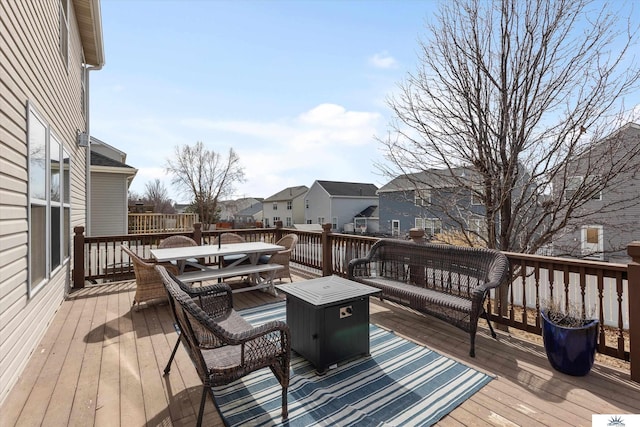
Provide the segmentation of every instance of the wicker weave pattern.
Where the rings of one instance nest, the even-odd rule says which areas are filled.
[[[383,297],[444,320],[470,333],[470,356],[475,356],[475,337],[479,316],[487,317],[483,304],[489,290],[497,287],[504,283],[508,274],[508,261],[505,255],[497,251],[480,248],[469,248],[445,245],[421,244],[391,239],[382,239],[373,245],[367,257],[353,260],[349,263],[349,277],[354,280],[380,288]],[[490,332],[495,337],[492,327]]]
[[[280,321],[274,321],[254,328],[232,309],[232,296],[230,288],[224,284],[213,286],[201,293],[206,294],[206,299],[214,295],[223,300],[222,304],[208,303],[204,307],[225,307],[223,315],[218,317],[207,314],[197,302],[202,300],[194,288],[189,294],[164,268],[157,268],[166,288],[174,317],[181,331],[180,338],[189,354],[203,383],[203,395],[198,422],[200,426],[207,391],[213,393],[211,387],[230,383],[249,373],[262,368],[269,367],[282,386],[282,419],[288,418],[287,399],[287,391],[289,383],[290,353],[290,333],[287,325]],[[211,337],[216,337],[213,341],[206,341]],[[214,341],[217,346],[211,346]]]
[[[291,254],[298,240],[297,234],[292,233],[284,236],[275,244],[277,245],[285,247],[286,249],[271,255],[269,259],[268,263],[279,264],[284,266],[284,268],[277,271],[273,277],[275,279],[289,278],[292,283],[292,278],[289,266],[290,262]],[[268,277],[266,274],[262,277]]]
[[[125,245],[121,245],[121,249],[128,255],[133,264],[136,281],[136,290],[133,304],[139,308],[141,302],[145,302],[160,299],[165,300],[167,297],[161,277],[155,269],[156,263],[152,260],[147,260],[143,259],[133,252]],[[161,263],[166,267],[177,274],[177,268],[169,263]]]
[[[190,238],[186,236],[180,235],[174,235],[162,240],[158,246],[158,248],[166,248],[187,247],[198,246],[197,242]],[[185,267],[187,262],[186,260],[177,260],[176,264],[178,268],[179,274],[181,274],[185,271]]]

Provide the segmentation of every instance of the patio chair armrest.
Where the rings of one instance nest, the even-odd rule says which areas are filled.
[[[158,263],[151,259],[151,263],[153,263],[155,267],[156,266],[160,266],[164,267],[171,273],[175,275],[179,274],[178,273],[178,267],[169,262],[162,262]]]
[[[290,333],[288,325],[282,321],[271,321],[246,331],[234,334],[229,334],[228,338],[229,340],[229,344],[245,344],[252,341],[263,339],[275,333],[283,336],[288,343],[290,340]]]

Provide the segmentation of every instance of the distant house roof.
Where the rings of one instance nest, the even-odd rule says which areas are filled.
[[[135,169],[135,168],[111,158],[94,151],[91,151],[91,155],[90,160],[92,166],[115,167],[120,168],[127,168],[132,169],[132,173]]]
[[[378,189],[374,184],[366,183],[339,182],[335,181],[319,181],[315,181],[326,190],[328,194],[332,196],[355,197],[375,197]]]
[[[260,203],[255,203],[237,213],[237,216],[253,216],[262,210],[262,204]]]
[[[374,205],[368,207],[359,213],[354,216],[357,218],[377,218],[379,217],[379,213],[378,206]]]
[[[264,202],[269,202],[286,201],[291,200],[305,194],[308,190],[308,186],[301,186],[289,187],[265,199],[264,198]]]
[[[417,188],[425,189],[432,188],[445,188],[455,186],[460,180],[469,179],[476,174],[470,168],[460,167],[459,168],[445,169],[431,169],[410,174],[404,174],[394,178],[378,190],[378,193],[383,193],[401,191],[414,190]]]

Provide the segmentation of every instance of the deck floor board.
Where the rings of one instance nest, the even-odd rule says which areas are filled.
[[[62,305],[18,382],[0,408],[3,426],[68,425],[122,426],[135,425],[190,426],[195,424],[200,403],[202,387],[192,362],[182,347],[178,349],[169,376],[162,373],[177,339],[167,302],[144,305],[137,310],[130,307],[136,283],[128,281],[86,288],[72,293]],[[482,319],[476,342],[476,358],[469,358],[469,339],[467,334],[443,322],[398,306],[372,298],[370,305],[373,323],[491,375],[496,378],[440,421],[440,426],[503,426],[546,425],[560,426],[591,425],[592,413],[628,414],[640,412],[640,385],[629,380],[629,373],[597,363],[587,377],[571,377],[551,370],[541,345],[498,330],[498,340],[492,339]],[[261,290],[234,294],[234,303],[237,309],[266,304],[285,298],[281,293],[276,297]],[[204,426],[224,426],[217,410],[208,397],[205,409]],[[294,280],[304,280],[294,274]]]

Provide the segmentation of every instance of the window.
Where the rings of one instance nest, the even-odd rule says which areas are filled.
[[[311,219],[307,219],[306,222],[306,224],[312,224],[312,220]]]
[[[305,208],[308,209],[309,209],[309,200],[307,199],[305,199]]]
[[[471,190],[471,205],[483,205],[483,191],[482,187],[478,186],[474,186]]]
[[[292,218],[290,217],[286,217],[286,222],[285,220],[286,227],[291,227],[292,225]]]
[[[276,222],[281,220],[279,216],[274,216],[273,219],[273,223],[275,227],[276,223]]]
[[[600,177],[596,175],[591,175],[586,177],[580,176],[573,176],[568,178],[565,187],[564,197],[566,201],[572,199],[579,190],[581,199],[586,200],[602,200],[602,192],[598,184]]]
[[[424,190],[415,190],[414,195],[414,202],[416,206],[428,206],[431,202],[431,191],[427,189],[422,189]]]
[[[337,217],[333,217],[332,220],[332,228],[333,230],[337,230],[338,228],[338,221]]]
[[[66,69],[68,70],[69,58],[69,0],[60,0],[59,5],[59,48],[60,54]]]
[[[437,218],[415,218],[415,227],[424,229],[426,235],[433,236],[442,232],[442,221]]]
[[[325,222],[325,218],[323,217],[318,217],[317,222],[319,224],[324,224]]]
[[[273,210],[277,210],[278,206],[277,202],[273,202]]]
[[[269,218],[264,218],[264,227],[267,228],[269,227]]]
[[[481,237],[486,238],[488,234],[485,219],[483,218],[472,218],[468,220],[468,230],[472,232],[472,234],[477,235]]]
[[[288,210],[292,210],[292,201],[287,201],[287,205],[286,209]]]
[[[70,250],[70,156],[48,125],[29,103],[28,108],[29,189],[29,274],[28,289],[30,297],[47,283],[53,272],[69,259]]]

